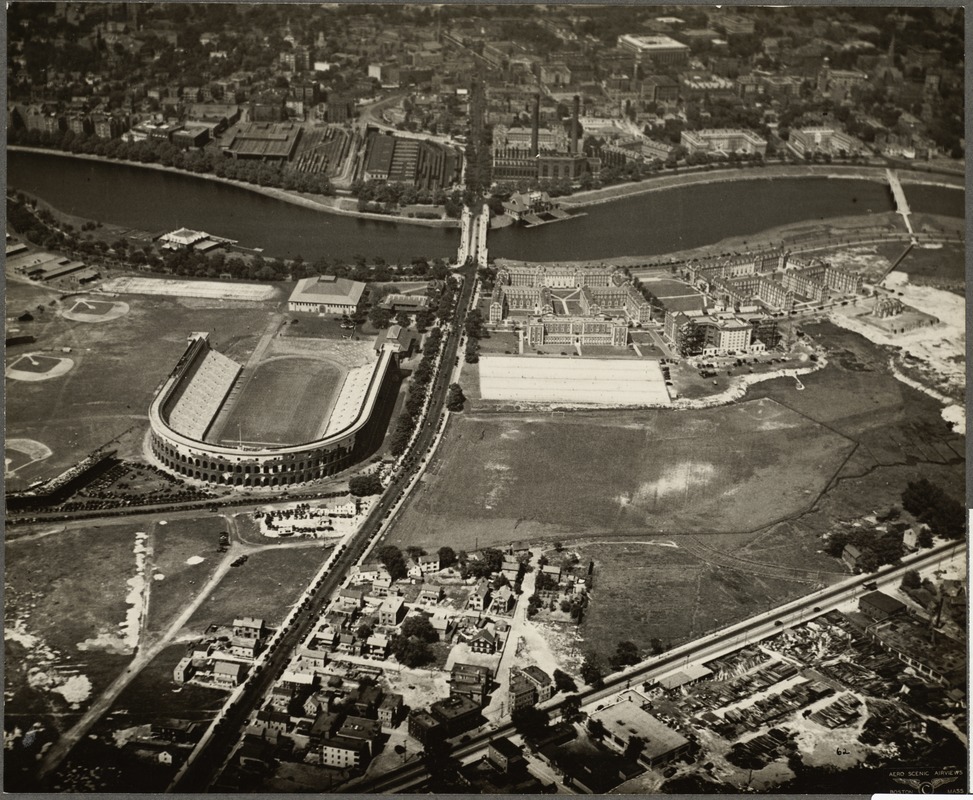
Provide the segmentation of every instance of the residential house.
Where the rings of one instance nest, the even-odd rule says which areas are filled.
[[[363,718],[374,718],[377,709],[384,695],[380,687],[373,685],[359,686],[345,698],[344,706],[353,710],[353,713]]]
[[[362,648],[362,654],[370,657],[374,659],[384,660],[388,655],[389,641],[388,637],[383,634],[375,633],[367,638]]]
[[[473,652],[491,654],[496,653],[497,647],[497,636],[486,628],[480,628],[468,641],[470,648]]]
[[[398,625],[404,615],[405,611],[404,598],[396,596],[388,596],[380,607],[378,612],[379,616],[379,624],[389,626],[393,626]]]
[[[418,563],[423,575],[435,573],[440,571],[440,559],[438,554],[432,555],[423,555],[418,558]]]
[[[442,588],[437,586],[426,585],[421,589],[416,601],[420,605],[437,605],[442,596]]]
[[[477,583],[469,597],[468,604],[469,608],[476,611],[485,611],[488,607],[491,594],[491,588],[489,582],[485,579],[480,579]]]
[[[516,604],[517,596],[509,586],[502,586],[494,592],[490,608],[495,612],[504,614],[509,613]]]
[[[338,607],[346,609],[361,609],[364,605],[364,593],[361,589],[346,587],[339,590],[338,597]]]
[[[357,654],[357,641],[354,635],[348,632],[339,634],[335,648],[335,651],[339,653],[350,654]]]
[[[848,568],[854,571],[858,571],[858,563],[862,554],[859,548],[853,544],[847,544],[842,551],[841,558]]]
[[[250,617],[243,617],[233,620],[232,633],[234,638],[243,639],[254,639],[259,640],[263,637],[264,629],[264,623],[262,619]]]
[[[380,721],[356,716],[348,716],[338,731],[338,736],[344,739],[355,740],[364,744],[367,748],[369,756],[373,755],[375,746],[382,733]]]
[[[378,719],[383,726],[387,728],[391,728],[395,726],[401,713],[404,698],[401,694],[395,693],[389,693],[382,701],[377,711]]]
[[[269,707],[277,711],[284,712],[288,712],[292,704],[298,696],[299,692],[295,687],[278,683],[271,690],[269,702]]]
[[[395,582],[387,572],[383,575],[380,575],[372,581],[371,595],[377,597],[386,597],[392,593],[392,587]]]
[[[211,680],[214,685],[221,688],[231,689],[236,687],[241,681],[243,676],[241,664],[233,662],[219,661],[214,662]]]
[[[327,711],[323,711],[318,713],[315,717],[309,733],[309,737],[312,743],[319,743],[333,736],[338,726],[338,715]]]
[[[328,652],[322,649],[318,649],[302,646],[297,649],[296,662],[300,667],[312,670],[323,670],[328,661]]]
[[[337,643],[338,631],[330,625],[326,624],[319,628],[314,635],[314,642],[319,648],[323,648],[329,650],[333,649]]]
[[[444,611],[437,611],[430,617],[430,623],[439,636],[440,641],[447,642],[450,636],[453,624],[448,614]]]
[[[229,650],[230,654],[249,659],[254,659],[257,654],[259,639],[231,637]]]
[[[370,561],[357,566],[353,572],[355,576],[356,580],[363,582],[374,581],[381,575],[388,575],[387,570],[381,562],[377,561]]]
[[[317,683],[317,676],[312,672],[307,672],[298,670],[286,669],[280,679],[280,684],[294,689],[295,691],[308,693],[314,690]]]
[[[339,736],[324,740],[318,752],[320,758],[319,765],[342,769],[360,768],[366,765],[370,756],[370,751],[366,743],[356,739],[349,739]]]
[[[319,691],[310,695],[305,701],[303,705],[304,712],[306,716],[312,719],[316,719],[320,714],[329,710],[331,703],[331,694],[323,691]]]
[[[487,758],[496,769],[503,773],[510,773],[525,766],[526,762],[521,748],[513,743],[506,737],[500,737],[489,742]]]
[[[289,714],[273,708],[259,710],[256,715],[257,727],[277,731],[280,733],[286,733],[291,724]]]
[[[492,680],[492,672],[488,667],[461,663],[455,663],[452,669],[449,680],[450,688],[450,696],[461,696],[470,698],[480,705],[484,705],[490,689]]]

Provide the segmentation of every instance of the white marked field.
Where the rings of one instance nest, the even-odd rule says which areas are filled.
[[[486,400],[618,406],[669,405],[670,400],[658,362],[632,359],[613,359],[501,356],[480,356],[479,367],[481,397]]]
[[[119,277],[106,282],[101,287],[102,291],[112,293],[150,295],[228,300],[261,301],[273,298],[277,292],[273,287],[264,285],[208,281],[188,281],[184,280],[128,277]]]

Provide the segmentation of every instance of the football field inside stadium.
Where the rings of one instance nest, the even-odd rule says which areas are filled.
[[[285,356],[260,364],[235,399],[220,429],[213,431],[210,440],[228,444],[276,445],[299,444],[314,440],[324,420],[328,418],[345,377],[345,370],[337,364],[326,360]]]

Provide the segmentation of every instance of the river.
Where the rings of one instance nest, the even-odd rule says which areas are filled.
[[[459,231],[368,220],[313,211],[227,184],[109,162],[96,162],[35,153],[7,152],[7,184],[37,195],[66,213],[151,232],[187,227],[239,241],[242,246],[263,248],[267,255],[289,258],[299,255],[310,262],[322,256],[350,259],[357,255],[407,261],[415,256],[438,257],[454,254]],[[540,261],[591,259],[627,255],[654,255],[711,244],[728,237],[746,235],[786,224],[894,210],[889,188],[878,181],[812,178],[737,181],[693,186],[633,196],[588,208],[584,217],[530,229],[506,228],[490,234],[491,256]],[[904,188],[913,211],[963,218],[966,198],[962,190],[906,184]]]

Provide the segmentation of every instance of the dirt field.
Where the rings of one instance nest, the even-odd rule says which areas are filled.
[[[190,619],[180,635],[184,638],[191,635],[201,635],[210,624],[229,624],[235,617],[250,616],[264,619],[268,625],[277,625],[286,617],[291,605],[307,585],[328,554],[323,545],[321,548],[284,548],[253,553],[245,564],[230,570],[226,576]]]
[[[238,398],[226,420],[221,441],[268,444],[298,444],[312,440],[330,411],[343,379],[344,371],[339,365],[323,360],[304,358],[282,358],[261,364]]]
[[[37,383],[14,381],[7,382],[6,433],[9,438],[33,439],[51,448],[52,456],[23,468],[8,482],[8,490],[18,490],[36,480],[52,478],[95,449],[112,440],[121,457],[140,460],[142,441],[147,425],[147,412],[156,390],[185,349],[189,332],[208,329],[215,346],[221,350],[234,345],[249,352],[272,313],[270,304],[242,309],[222,307],[218,302],[148,297],[129,297],[130,314],[95,325],[63,319],[52,309],[40,314],[34,309],[35,323],[17,323],[23,332],[38,336],[32,350],[55,350],[70,346],[74,367],[62,377]],[[7,311],[21,313],[23,296],[33,294],[33,288],[11,283],[8,288]]]
[[[422,486],[392,534],[395,542],[435,548],[447,541],[456,549],[507,542],[534,535],[568,538],[587,534],[746,531],[802,511],[812,503],[853,448],[851,441],[776,403],[764,401],[694,412],[647,411],[622,414],[510,415],[473,415],[455,420]]]

